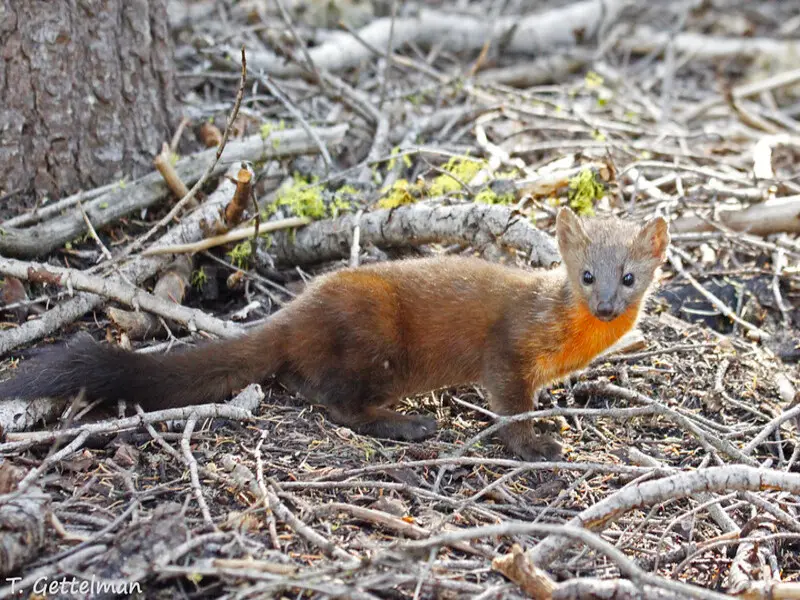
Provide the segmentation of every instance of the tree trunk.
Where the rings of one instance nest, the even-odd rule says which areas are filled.
[[[0,197],[7,197],[0,207],[0,218],[5,218],[32,206],[38,197],[55,198],[108,183],[126,176],[137,176],[152,169],[152,159],[170,135],[175,86],[171,43],[164,0],[0,0]]]

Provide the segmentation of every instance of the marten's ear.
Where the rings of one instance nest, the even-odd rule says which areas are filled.
[[[569,249],[578,246],[583,247],[589,242],[589,238],[578,216],[569,207],[562,207],[558,213],[556,223],[556,228],[558,244],[563,257]]]
[[[670,238],[667,221],[662,217],[658,217],[647,222],[640,231],[637,237],[637,244],[642,252],[647,256],[656,259],[660,265],[666,259],[666,252],[670,242]]]

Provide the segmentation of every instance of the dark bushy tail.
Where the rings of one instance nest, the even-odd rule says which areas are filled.
[[[89,400],[124,400],[141,404],[145,411],[222,401],[234,390],[254,382],[258,383],[279,370],[282,360],[269,322],[259,330],[239,338],[202,344],[189,350],[157,355],[133,353],[114,346],[98,344],[86,335],[65,347],[45,349],[39,356],[23,365],[16,376],[0,384],[0,398],[33,399],[43,397],[72,397],[83,391]]]

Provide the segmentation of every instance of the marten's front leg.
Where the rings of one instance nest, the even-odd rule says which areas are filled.
[[[500,415],[509,416],[534,410],[533,396],[534,390],[532,385],[527,382],[523,376],[522,364],[518,356],[506,349],[502,352],[488,355],[484,370],[483,383],[490,395],[489,401],[491,409]],[[556,460],[562,456],[561,444],[549,434],[537,434],[533,420],[524,420],[506,426],[498,432],[498,436],[511,451],[525,461]]]

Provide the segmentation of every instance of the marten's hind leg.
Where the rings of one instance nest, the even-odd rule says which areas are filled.
[[[404,441],[420,441],[435,435],[437,428],[436,418],[417,415],[406,415],[387,408],[393,401],[390,382],[371,381],[361,381],[356,377],[347,378],[341,373],[332,373],[323,379],[324,383],[315,384],[296,375],[285,374],[280,378],[283,383],[299,392],[311,402],[318,402],[324,406],[330,419],[337,424],[345,426],[360,434]]]
[[[437,423],[434,418],[418,415],[406,415],[384,407],[367,406],[358,411],[353,411],[351,407],[344,408],[341,404],[327,405],[330,416],[333,421],[350,428],[358,433],[379,438],[386,438],[412,442],[421,441],[435,435],[437,428]]]

